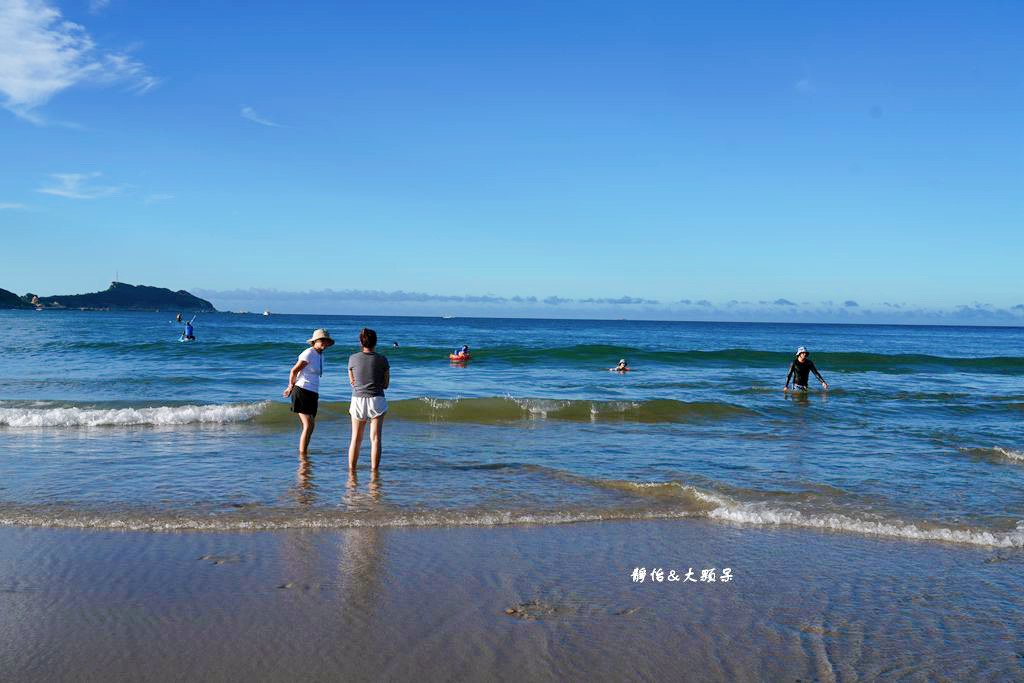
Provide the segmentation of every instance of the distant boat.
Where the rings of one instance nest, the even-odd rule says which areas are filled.
[[[442,319],[452,319],[456,316],[450,315],[441,315]]]
[[[271,314],[269,310],[264,310],[263,315],[264,316],[270,316]]]

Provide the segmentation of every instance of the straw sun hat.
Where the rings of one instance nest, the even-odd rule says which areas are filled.
[[[319,339],[324,339],[328,347],[334,345],[335,341],[331,338],[327,329],[321,328],[315,330],[310,339],[306,341],[311,345]]]

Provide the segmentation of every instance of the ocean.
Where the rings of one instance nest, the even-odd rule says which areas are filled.
[[[0,312],[0,525],[158,531],[548,525],[588,521],[702,519],[715,528],[805,528],[820,533],[888,538],[894,541],[1010,550],[1024,547],[1024,328],[998,328],[278,315],[206,314],[196,319],[197,344],[179,343],[174,313]],[[345,457],[349,434],[346,362],[364,325],[375,329],[392,368],[381,477],[369,484],[367,443],[356,481],[348,478]],[[320,414],[307,461],[297,456],[298,422],[282,396],[288,372],[313,329],[326,326],[338,343],[326,352]],[[831,388],[787,396],[782,390],[789,361],[798,345],[806,345]],[[467,343],[474,357],[465,366],[449,363],[448,352]],[[607,371],[622,357],[634,368],[626,375]]]

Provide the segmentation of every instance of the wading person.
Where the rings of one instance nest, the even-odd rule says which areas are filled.
[[[352,396],[350,408],[352,431],[348,460],[350,472],[355,472],[365,429],[368,422],[370,427],[371,455],[371,472],[376,475],[380,466],[383,420],[388,408],[384,393],[390,382],[389,364],[387,358],[376,353],[377,335],[373,329],[363,328],[359,334],[361,351],[351,355],[348,363],[349,377],[352,388]]]
[[[316,329],[308,342],[310,348],[302,352],[290,372],[288,385],[282,396],[291,398],[291,411],[297,413],[302,426],[299,442],[299,452],[302,457],[307,454],[309,442],[315,427],[315,419],[318,409],[319,385],[323,372],[323,351],[335,343],[326,329]]]
[[[790,365],[785,384],[784,391],[789,391],[791,379],[793,382],[793,389],[796,391],[806,391],[808,387],[809,374],[813,373],[826,391],[828,389],[828,385],[821,375],[813,362],[809,358],[807,349],[802,346],[797,349],[795,358]]]

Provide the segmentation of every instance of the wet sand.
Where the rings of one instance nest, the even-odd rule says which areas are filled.
[[[1024,553],[860,537],[793,529],[739,528],[707,521],[683,520],[486,528],[382,529],[240,533],[165,533],[0,527],[0,679],[7,680],[633,680],[1019,680],[1024,678],[1024,621],[1021,600]],[[698,579],[703,568],[732,569],[729,583],[652,582],[651,569],[687,571],[692,566]],[[631,580],[635,566],[649,570],[643,584]]]

